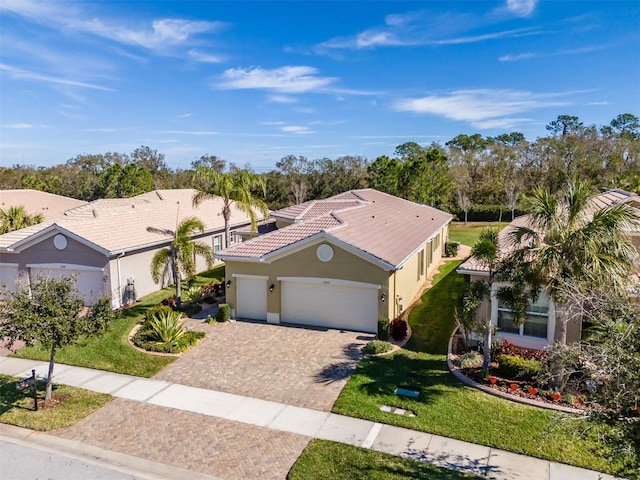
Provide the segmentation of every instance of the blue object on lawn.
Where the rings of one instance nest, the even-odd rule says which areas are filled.
[[[406,396],[416,398],[419,396],[420,392],[418,391],[410,390],[397,387],[394,392],[398,395]]]

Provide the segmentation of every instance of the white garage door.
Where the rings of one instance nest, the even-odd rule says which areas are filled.
[[[236,284],[237,295],[236,316],[238,318],[260,320],[267,320],[267,279],[262,277],[236,277]]]
[[[378,304],[376,287],[343,285],[338,281],[326,279],[321,282],[309,283],[302,281],[282,281],[282,322],[358,331],[373,332],[377,331]]]
[[[72,276],[76,277],[75,287],[87,305],[92,305],[96,300],[104,295],[105,284],[103,280],[103,273],[101,269],[89,267],[78,268],[74,265],[67,265],[65,269],[58,265],[49,266],[43,265],[37,266],[30,266],[30,276],[32,281],[39,277],[48,278],[59,278]]]
[[[14,292],[17,290],[18,270],[18,264],[0,264],[0,294],[5,287],[9,292]]]

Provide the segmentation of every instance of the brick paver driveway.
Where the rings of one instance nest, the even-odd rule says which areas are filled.
[[[173,363],[164,368],[155,378],[175,383],[216,390],[303,407],[329,411],[349,377],[362,357],[362,346],[374,337],[370,334],[333,330],[325,330],[272,325],[242,321],[211,325],[190,321],[190,328],[206,331],[207,335],[199,344]]]

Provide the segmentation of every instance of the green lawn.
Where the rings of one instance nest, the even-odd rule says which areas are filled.
[[[142,319],[147,309],[158,304],[165,298],[174,293],[174,288],[166,288],[147,296],[134,306],[123,310],[121,316],[107,331],[103,336],[94,338],[84,339],[77,344],[60,349],[56,354],[56,362],[85,367],[144,377],[150,377],[156,374],[165,366],[174,361],[176,357],[166,357],[150,355],[132,348],[128,342],[128,335],[133,327]],[[32,347],[26,347],[17,351],[13,356],[49,361],[49,353],[37,345]],[[215,279],[221,280],[224,276],[224,267],[222,266],[200,274],[196,278],[195,284],[203,284]]]
[[[66,396],[67,400],[54,408],[41,409],[33,411],[32,389],[30,388],[20,391],[16,390],[15,383],[20,379],[0,374],[0,422],[40,431],[47,431],[59,428],[71,426],[108,402],[113,397],[109,395],[93,392],[78,388],[61,385],[54,385],[53,396]],[[40,399],[44,397],[45,382],[38,382]]]
[[[347,480],[402,480],[413,479],[446,480],[463,480],[480,478],[474,476],[436,467],[430,464],[407,459],[379,452],[319,439],[311,441],[296,462],[287,476],[288,480],[312,480],[316,479]]]
[[[452,222],[449,226],[449,241],[457,241],[465,245],[472,246],[479,237],[482,230],[486,227],[494,226],[501,230],[507,223],[489,222],[468,222],[466,226],[463,222]]]
[[[586,422],[574,416],[536,408],[504,400],[463,385],[449,372],[446,362],[446,346],[454,325],[453,313],[458,290],[463,283],[463,278],[454,271],[460,261],[449,261],[441,268],[440,275],[434,278],[434,286],[423,294],[422,301],[409,315],[412,332],[412,338],[405,348],[390,356],[369,357],[362,360],[335,404],[333,412],[441,435],[523,454],[615,474],[617,465],[606,460],[594,429],[586,435],[581,434],[587,427]],[[418,415],[414,418],[395,415],[380,411],[381,404],[413,410]],[[418,400],[395,396],[394,389],[398,386],[420,391]]]

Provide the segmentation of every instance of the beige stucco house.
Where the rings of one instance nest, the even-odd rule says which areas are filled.
[[[271,323],[290,323],[368,332],[376,332],[378,317],[393,318],[402,312],[423,286],[426,278],[434,269],[443,253],[451,215],[431,207],[414,203],[371,189],[349,191],[324,200],[315,200],[273,212],[270,217],[276,221],[279,230],[236,244],[215,255],[226,263],[227,300],[232,310],[232,317],[261,320]]]
[[[530,304],[526,321],[518,327],[514,327],[510,310],[496,299],[496,291],[505,284],[497,282],[492,285],[493,292],[491,300],[490,311],[492,323],[497,328],[496,337],[522,347],[541,350],[551,346],[560,334],[560,323],[562,312],[557,310],[552,300],[543,291],[535,302]],[[628,234],[632,243],[640,254],[640,196],[621,190],[617,189],[601,193],[591,198],[594,208],[599,209],[621,203],[626,203],[636,209],[636,219],[632,224]],[[458,267],[457,273],[469,275],[471,281],[482,280],[488,277],[488,270],[474,258],[471,257]],[[500,232],[500,248],[502,252],[507,252],[510,247],[508,239],[511,230],[523,226],[529,226],[528,217],[524,215],[515,219]],[[582,323],[577,319],[572,319],[567,324],[567,342],[571,343],[580,340],[582,332]],[[640,265],[636,265],[631,281],[630,292],[631,297],[637,297],[640,292]],[[484,316],[488,306],[486,302],[477,309],[479,317]]]
[[[26,195],[61,203],[54,207],[52,202],[50,211],[57,211],[58,215],[48,216],[43,223],[0,236],[0,282],[13,290],[32,281],[37,276],[75,276],[77,289],[88,304],[105,294],[111,296],[113,308],[117,308],[155,291],[171,282],[171,271],[167,272],[160,285],[153,281],[150,270],[151,260],[155,253],[169,244],[173,237],[169,234],[158,234],[159,230],[175,230],[177,224],[185,218],[195,216],[205,223],[206,231],[193,237],[211,247],[214,252],[224,248],[224,223],[221,198],[207,200],[195,208],[191,203],[196,191],[192,189],[158,190],[130,198],[97,200],[89,203],[46,194],[32,190]],[[248,231],[250,223],[246,213],[232,207],[231,232]],[[23,203],[25,192],[15,195],[8,191],[0,191],[0,202],[8,204],[12,201]],[[197,256],[197,271],[206,269],[205,261]]]

